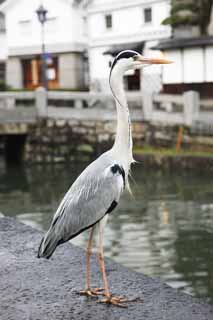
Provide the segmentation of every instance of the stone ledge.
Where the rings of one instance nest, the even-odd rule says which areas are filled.
[[[165,320],[213,320],[213,307],[190,296],[176,291],[160,281],[132,271],[106,259],[106,266],[110,284],[113,293],[120,295],[124,293],[130,297],[143,296],[144,302],[131,303],[127,309],[108,306],[96,303],[96,299],[89,299],[79,296],[76,292],[84,287],[85,269],[85,251],[70,244],[66,244],[58,248],[51,260],[37,259],[36,254],[42,233],[11,218],[0,218],[0,225],[0,297],[0,320],[7,320],[63,320],[90,320],[124,320],[128,319]],[[93,284],[102,285],[96,257],[92,257]]]
[[[207,156],[201,155],[191,155],[183,154],[168,155],[158,152],[154,153],[138,154],[136,153],[134,157],[137,161],[138,161],[142,163],[143,167],[159,169],[173,170],[177,170],[177,168],[181,170],[196,170],[196,173],[201,172],[213,172],[213,156],[205,155]]]

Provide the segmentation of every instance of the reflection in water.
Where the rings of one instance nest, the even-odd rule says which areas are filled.
[[[207,175],[200,176],[189,172],[166,172],[144,169],[142,165],[136,165],[133,171],[133,175],[137,179],[132,184],[134,199],[126,193],[122,198],[118,209],[111,215],[106,228],[105,237],[105,251],[106,255],[123,264],[133,269],[146,274],[159,277],[174,287],[179,288],[194,295],[213,298],[213,192],[213,180]],[[0,212],[10,216],[17,216],[20,220],[37,228],[44,230],[48,228],[53,214],[65,192],[87,164],[73,164],[68,167],[60,166],[36,166],[29,168],[10,168],[6,169],[0,166]],[[84,247],[89,234],[86,232],[76,238],[72,242]]]

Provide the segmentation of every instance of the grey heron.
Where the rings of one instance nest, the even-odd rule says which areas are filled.
[[[128,177],[130,171],[130,167],[133,162],[131,125],[128,107],[123,85],[123,76],[126,71],[153,64],[166,64],[171,62],[162,58],[147,58],[135,51],[130,50],[126,50],[119,53],[114,60],[110,70],[109,83],[116,104],[117,116],[117,130],[114,144],[110,150],[104,153],[94,161],[83,171],[70,188],[65,195],[58,208],[54,216],[50,227],[46,234],[42,240],[38,252],[38,257],[50,258],[57,246],[75,237],[87,229],[91,228],[86,255],[86,288],[80,293],[90,296],[101,294],[106,298],[100,301],[118,306],[122,306],[127,299],[112,295],[109,289],[104,263],[103,246],[103,233],[105,224],[110,213],[114,210],[118,203],[121,195],[125,188],[129,188]],[[98,257],[103,280],[103,289],[96,288],[92,289],[90,285],[90,259],[92,252],[92,243],[95,226],[98,225],[99,234]]]

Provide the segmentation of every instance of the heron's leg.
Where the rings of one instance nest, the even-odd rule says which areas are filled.
[[[90,284],[90,277],[91,273],[90,266],[90,258],[92,254],[93,234],[94,235],[95,226],[91,229],[90,233],[87,247],[86,254],[86,283],[85,290],[80,291],[80,294],[90,296],[92,296],[100,294],[103,289],[99,288],[91,289]]]
[[[110,294],[107,277],[106,274],[104,259],[103,248],[103,232],[105,224],[107,220],[107,219],[103,218],[99,223],[99,236],[98,253],[98,261],[99,259],[100,270],[102,275],[104,288],[105,294],[107,297],[111,295]]]
[[[110,293],[108,282],[106,274],[104,259],[103,248],[103,231],[107,218],[105,219],[104,217],[99,223],[99,237],[98,256],[99,262],[103,280],[104,287],[104,291],[105,299],[98,301],[101,303],[105,303],[114,305],[120,307],[127,307],[126,302],[134,302],[140,300],[137,298],[133,299],[129,299],[126,297],[121,297],[115,296]]]
[[[90,258],[92,254],[92,249],[93,239],[94,231],[95,227],[91,227],[93,228],[91,229],[89,238],[87,247],[86,256],[86,289],[89,289],[90,287],[90,272],[91,274],[90,265]]]

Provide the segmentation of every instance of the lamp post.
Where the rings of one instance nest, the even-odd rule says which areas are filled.
[[[47,89],[48,89],[47,73],[46,72],[47,70],[46,65],[45,48],[44,29],[45,23],[47,20],[47,11],[42,4],[41,4],[37,10],[36,11],[38,19],[41,24],[41,33],[42,43],[41,66],[41,74],[42,86]]]

